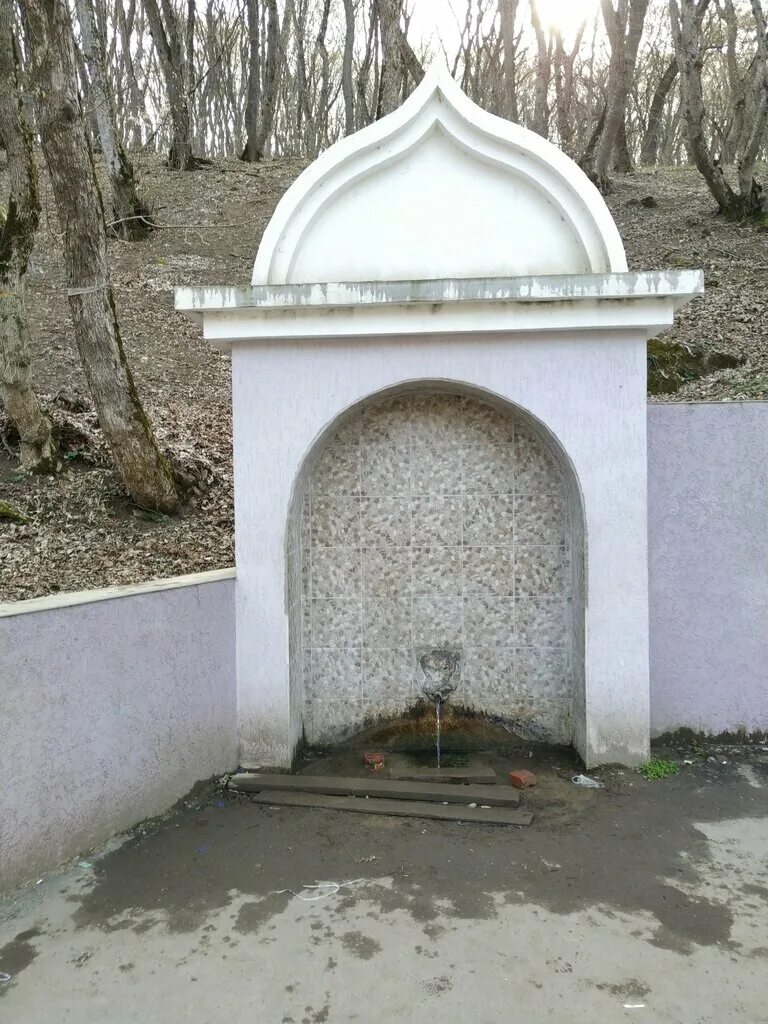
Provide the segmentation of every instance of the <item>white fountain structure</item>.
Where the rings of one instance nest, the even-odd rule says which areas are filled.
[[[427,393],[464,396],[513,421],[520,436],[536,438],[556,466],[567,496],[567,591],[530,597],[524,588],[547,574],[531,565],[522,522],[512,521],[489,574],[485,598],[472,562],[479,550],[458,542],[452,553],[456,593],[445,596],[439,573],[431,580],[440,602],[457,610],[457,642],[465,643],[481,609],[493,614],[494,641],[483,647],[487,676],[462,665],[462,703],[471,703],[490,673],[494,714],[535,720],[552,690],[547,672],[558,658],[541,657],[522,683],[522,657],[548,650],[567,665],[567,686],[556,699],[568,710],[559,720],[586,764],[644,761],[649,745],[648,611],[646,512],[646,340],[672,324],[675,309],[703,289],[699,271],[628,272],[622,240],[603,199],[572,160],[543,138],[474,106],[444,69],[432,69],[400,110],[334,145],[302,173],[280,202],[259,246],[250,287],[177,288],[176,307],[202,323],[206,339],[232,354],[237,587],[237,682],[242,764],[288,766],[301,740],[322,722],[331,737],[393,707],[388,675],[375,668],[373,601],[409,610],[419,598],[415,540],[401,560],[404,574],[388,593],[366,575],[367,545],[359,516],[371,512],[359,459],[364,443],[342,441],[344,424],[374,404]],[[309,480],[320,480],[327,463],[327,492],[357,516],[342,542],[314,554],[331,568],[321,579],[319,567],[305,569],[302,520]],[[404,618],[392,654],[408,660],[415,619]],[[354,625],[324,629],[343,605]],[[307,641],[312,629],[330,636],[337,648]],[[438,636],[426,640],[431,649],[454,649]],[[540,548],[549,547],[543,510]],[[512,483],[508,507],[520,516]]]

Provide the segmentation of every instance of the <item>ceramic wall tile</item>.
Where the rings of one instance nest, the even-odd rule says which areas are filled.
[[[376,700],[380,697],[384,699],[409,700],[413,697],[413,684],[414,668],[412,654],[410,647],[400,648],[366,648],[364,652],[362,694],[364,699]]]
[[[343,697],[357,699],[361,698],[362,675],[362,654],[360,648],[331,649],[313,648],[311,656],[310,698],[315,699],[333,699]]]
[[[411,588],[411,552],[409,547],[362,548],[362,579],[364,596],[389,598],[409,595]]]
[[[466,446],[463,450],[463,491],[467,494],[490,494],[495,493],[514,494],[514,446],[510,444],[474,444]]]
[[[415,495],[410,500],[411,518],[411,530],[412,544],[420,546],[457,546],[463,544],[463,509],[461,497],[451,496],[421,496]]]
[[[460,396],[453,394],[433,394],[414,395],[412,401],[411,437],[414,444],[448,444],[461,442],[463,438],[463,404]]]
[[[492,647],[513,646],[515,641],[515,612],[514,601],[511,597],[503,598],[492,597],[485,595],[476,595],[463,598],[464,616],[464,637],[466,645]]]
[[[411,507],[407,497],[363,497],[360,502],[360,516],[361,542],[364,547],[381,547],[408,546],[411,542]]]
[[[430,446],[418,444],[411,447],[411,495],[459,495],[462,491],[462,472],[463,448],[454,445]]]
[[[365,708],[360,698],[356,700],[327,700],[319,699],[305,701],[303,723],[308,743],[316,745],[330,745],[335,744],[351,735],[362,727],[365,716]]]
[[[515,612],[516,616],[516,640],[519,645],[537,647],[565,647],[567,642],[566,615],[566,604],[565,600],[546,598],[519,598],[516,602]]]
[[[545,494],[517,495],[514,502],[515,542],[523,544],[550,545],[563,545],[566,539],[565,530],[565,503],[562,496]]]
[[[411,441],[411,396],[397,396],[365,408],[359,418],[359,435],[363,444],[409,445]]]
[[[410,646],[412,642],[411,619],[411,597],[399,598],[364,598],[362,606],[363,636],[365,648],[389,647],[393,648]]]
[[[361,541],[360,528],[360,499],[356,497],[345,497],[318,495],[313,498],[310,521],[311,543],[320,546],[359,546]]]
[[[465,545],[512,546],[514,533],[514,500],[512,495],[500,494],[492,494],[476,495],[464,495],[463,512],[463,541]]]
[[[428,596],[426,597],[413,597],[411,612],[414,645],[420,647],[446,648],[451,649],[462,644],[463,632],[462,599],[458,597],[447,598]]]
[[[296,522],[289,524],[288,545],[296,569],[289,581],[289,613],[300,618],[300,637],[291,634],[292,650],[301,645],[306,694],[305,725],[310,742],[336,741],[366,721],[403,712],[420,693],[419,652],[441,647],[461,652],[461,689],[470,705],[502,718],[532,737],[536,728],[550,737],[570,728],[568,713],[572,691],[568,610],[572,586],[567,498],[557,462],[529,427],[480,400],[444,393],[395,395],[346,418],[314,466]]]
[[[312,472],[311,487],[313,495],[330,495],[347,496],[360,494],[360,448],[352,445],[333,445],[321,452]]]
[[[463,402],[464,414],[464,423],[463,438],[465,444],[509,443],[514,440],[515,424],[513,419],[483,402],[474,399],[464,398]]]
[[[526,596],[561,597],[568,591],[569,583],[570,565],[566,549],[558,545],[527,545],[519,541],[515,547],[514,555],[515,577],[515,593],[517,597]]]
[[[539,440],[530,433],[519,429],[515,435],[514,446],[515,476],[515,494],[562,494],[564,490],[563,479],[554,457],[544,448]]]
[[[571,686],[568,676],[568,652],[561,648],[547,648],[517,647],[515,654],[515,676],[517,688],[522,692],[545,698],[563,698],[568,696]]]
[[[502,647],[468,647],[464,650],[465,660],[461,692],[469,694],[474,701],[496,700],[502,705],[514,695],[514,649]]]
[[[465,595],[483,595],[501,597],[514,597],[513,557],[512,548],[479,546],[464,546],[463,551],[463,582]]]
[[[362,608],[360,600],[315,599],[309,603],[310,610],[311,630],[311,643],[314,648],[360,647],[362,643]]]
[[[361,454],[361,494],[368,496],[385,496],[408,495],[410,486],[410,450],[408,446],[382,445],[362,445],[360,450]]]
[[[462,547],[412,547],[412,587],[414,596],[425,596],[429,595],[444,597],[460,596],[462,584]]]
[[[359,547],[323,547],[317,546],[312,550],[311,571],[311,595],[313,599],[324,598],[352,599],[361,595],[361,563]]]

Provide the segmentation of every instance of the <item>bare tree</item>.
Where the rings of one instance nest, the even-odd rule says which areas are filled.
[[[643,165],[653,165],[657,162],[661,137],[664,110],[671,92],[677,80],[679,72],[677,58],[674,54],[666,64],[654,91],[649,110],[646,125],[641,144],[639,161]],[[696,7],[696,20],[700,27],[705,14],[710,4],[710,0],[698,0]]]
[[[5,209],[0,216],[0,393],[7,415],[20,436],[20,464],[27,470],[46,472],[56,469],[57,449],[50,420],[44,415],[31,381],[29,332],[25,299],[25,275],[34,240],[40,209],[31,132],[23,114],[18,78],[18,52],[13,35],[14,14],[12,0],[0,0],[0,135],[7,153],[9,192]]]
[[[354,0],[343,0],[345,17],[345,32],[341,82],[344,101],[345,119],[345,136],[353,133],[355,129],[354,89],[353,80],[353,67],[355,32],[355,21]]]
[[[152,428],[142,407],[122,345],[107,260],[103,205],[87,140],[78,95],[72,31],[65,0],[22,0],[22,8],[27,18],[31,68],[39,130],[64,241],[64,263],[70,311],[80,357],[103,430],[129,494],[138,505],[166,512],[176,512],[179,502],[171,469],[159,450]]]
[[[574,66],[586,25],[586,19],[578,27],[570,52],[565,49],[562,33],[558,28],[553,31],[554,47],[555,93],[556,98],[557,128],[561,149],[573,156],[575,127],[572,110],[574,91]]]
[[[498,0],[499,6],[500,25],[504,58],[503,70],[505,98],[504,112],[506,117],[516,123],[519,119],[517,88],[517,76],[516,59],[520,36],[516,32],[516,20],[519,0]]]
[[[148,209],[139,197],[132,164],[127,155],[117,133],[112,95],[106,75],[105,46],[93,9],[93,0],[76,0],[76,8],[82,34],[84,56],[89,75],[92,101],[94,105],[100,141],[109,177],[112,200],[113,213],[111,226],[117,236],[125,240],[135,240],[145,237],[151,228]]]
[[[531,126],[533,130],[546,139],[549,133],[549,107],[548,98],[551,78],[552,60],[552,41],[547,36],[543,29],[536,0],[530,0],[531,22],[537,42],[537,53],[534,95],[534,112]]]
[[[654,92],[649,110],[646,127],[641,146],[640,161],[642,165],[653,165],[657,162],[664,110],[670,93],[678,77],[678,64],[675,56],[667,64]]]
[[[158,55],[167,93],[168,111],[172,127],[172,137],[168,157],[169,166],[176,170],[192,170],[198,164],[193,155],[189,95],[192,84],[189,80],[189,46],[190,26],[194,27],[195,9],[195,0],[187,0],[187,11],[186,26],[182,25],[180,17],[171,0],[161,0],[162,15],[157,0],[143,0],[150,30]]]
[[[601,0],[602,13],[611,51],[603,126],[592,157],[583,164],[584,168],[602,190],[610,186],[609,172],[618,137],[626,116],[627,102],[633,79],[639,45],[648,4],[648,0],[618,0],[615,10],[611,0]]]
[[[702,73],[704,58],[701,36],[701,23],[697,16],[695,0],[670,0],[671,23],[681,81],[681,106],[687,130],[687,141],[696,164],[723,213],[731,219],[762,215],[764,207],[763,189],[755,177],[755,168],[768,123],[768,39],[765,16],[760,0],[750,0],[756,33],[756,52],[752,63],[753,73],[752,87],[755,100],[755,108],[749,132],[745,135],[738,154],[738,189],[734,189],[725,177],[722,164],[713,157],[705,130],[706,114],[702,86]]]
[[[258,0],[247,0],[249,43],[249,51],[246,120],[246,143],[240,159],[251,162],[263,160],[271,133],[275,110],[278,75],[277,57],[279,26],[277,0],[265,0],[268,15],[265,63],[262,84],[262,54],[260,36],[260,16]]]
[[[402,13],[402,0],[374,0],[375,9],[380,27],[382,52],[382,64],[378,108],[378,117],[384,116],[394,110],[400,103],[403,96],[405,72],[400,44],[400,20]]]

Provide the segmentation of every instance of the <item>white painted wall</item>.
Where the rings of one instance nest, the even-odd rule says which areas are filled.
[[[341,412],[376,393],[414,380],[446,382],[504,397],[544,423],[571,461],[580,486],[586,519],[585,723],[582,752],[588,764],[609,761],[635,762],[647,755],[649,711],[648,703],[646,473],[645,335],[584,336],[511,334],[491,336],[371,338],[318,343],[308,340],[238,344],[232,350],[234,415],[238,645],[237,666],[241,760],[248,765],[289,765],[300,733],[290,686],[286,566],[286,529],[293,488],[306,456]]]
[[[0,622],[0,892],[27,881],[144,819],[166,810],[196,783],[237,766],[237,743],[234,674],[234,572],[226,570],[152,584],[21,602],[3,608]]]

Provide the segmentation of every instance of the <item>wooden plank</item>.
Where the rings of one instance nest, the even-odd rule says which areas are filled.
[[[493,807],[486,809],[480,807],[472,808],[460,805],[346,796],[340,796],[276,790],[252,794],[251,801],[263,805],[317,808],[361,813],[492,824],[526,826],[533,820],[533,814],[515,808]]]
[[[520,801],[520,793],[511,787],[446,784],[390,780],[373,775],[369,777],[342,777],[326,776],[243,773],[230,778],[229,787],[238,791],[257,792],[268,790],[277,790],[335,795],[379,797],[388,799],[415,800],[464,804],[474,803],[510,807],[517,806]]]
[[[389,769],[389,776],[390,780],[403,781],[430,782],[457,784],[477,784],[494,785],[499,781],[496,772],[489,765],[470,765],[465,768],[435,768],[414,766],[409,764],[405,758],[391,758],[387,761]]]

